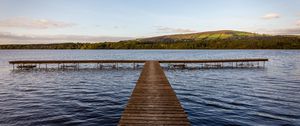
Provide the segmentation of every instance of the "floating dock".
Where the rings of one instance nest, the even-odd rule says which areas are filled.
[[[73,69],[78,70],[81,68],[80,64],[88,64],[95,68],[96,68],[100,69],[109,67],[112,68],[117,68],[115,69],[121,68],[120,64],[131,64],[127,66],[132,66],[134,69],[148,61],[149,60],[20,60],[18,61],[11,61],[8,63],[12,64],[13,68],[23,69],[27,70],[30,69],[49,69],[53,68],[58,69]],[[207,60],[158,60],[159,63],[164,64],[168,64],[168,68],[189,68],[189,65],[194,66],[198,68],[250,68],[265,67],[265,62],[269,60],[267,59],[211,59]],[[95,65],[90,65],[93,64]]]
[[[188,120],[187,115],[182,107],[166,77],[158,61],[147,61],[145,64],[141,74],[133,91],[126,108],[125,109],[119,122],[119,126],[134,125],[190,125]]]

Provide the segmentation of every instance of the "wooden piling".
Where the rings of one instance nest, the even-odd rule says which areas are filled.
[[[77,64],[77,70],[81,69],[80,68],[80,64],[101,64],[99,69],[102,69],[104,63],[105,64],[116,64],[114,65],[115,67],[114,68],[118,69],[120,64],[123,64],[132,63],[133,67],[133,69],[137,69],[139,63],[144,63],[148,61],[146,60],[21,60],[19,61],[9,61],[9,63],[14,65],[21,66],[23,67],[24,65],[37,64],[41,65],[42,64],[46,64],[46,70],[47,68],[47,64],[57,64],[57,69],[60,69],[60,64]],[[244,62],[248,63],[251,62],[253,63],[258,62],[263,62],[261,67],[264,67],[264,62],[268,61],[268,59],[212,59],[210,60],[159,60],[158,62],[162,64],[184,64],[184,66],[187,66],[188,64],[204,64],[204,66],[202,65],[202,68],[216,68],[213,66],[217,66],[218,63],[222,66],[220,68],[224,67],[224,64],[232,63],[232,68],[234,63],[235,63],[235,68],[242,68],[246,66],[239,66],[239,64],[243,64]],[[208,67],[206,67],[206,64],[208,64]],[[258,64],[258,67],[260,67],[260,64]],[[21,67],[17,68],[21,69]],[[39,68],[40,70],[40,65]]]

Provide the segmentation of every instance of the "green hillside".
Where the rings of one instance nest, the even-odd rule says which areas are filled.
[[[132,40],[116,42],[94,43],[71,43],[49,44],[36,44],[14,45],[0,45],[0,49],[300,49],[300,37],[291,35],[269,35],[259,34],[239,31],[221,30],[223,31],[200,32],[202,33],[184,34],[170,35]]]
[[[170,35],[154,37],[150,38],[138,39],[140,41],[150,41],[155,42],[170,41],[174,41],[191,40],[197,41],[200,40],[207,40],[224,39],[233,38],[250,37],[266,36],[268,35],[263,35],[254,33],[238,31],[226,30],[222,30],[220,31],[213,31],[196,33],[188,34],[182,34]]]

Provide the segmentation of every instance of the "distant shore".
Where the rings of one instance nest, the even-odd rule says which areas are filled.
[[[64,43],[42,44],[18,44],[4,45],[0,45],[0,49],[300,49],[300,37],[293,35],[269,35],[252,33],[239,31],[224,30],[222,31],[217,31],[196,33],[188,34],[170,35],[139,39],[115,42],[109,42],[87,43]]]
[[[0,50],[13,49],[50,49],[54,50],[69,49],[75,50],[79,49],[83,50],[94,49],[92,50],[101,49],[300,49],[300,40],[296,41],[286,41],[282,42],[274,41],[267,42],[269,41],[258,41],[260,42],[248,40],[250,41],[238,42],[234,41],[230,42],[222,41],[198,42],[171,42],[173,43],[167,42],[140,42],[136,41],[116,42],[93,43],[66,43],[44,44],[18,44],[4,45],[0,45]]]

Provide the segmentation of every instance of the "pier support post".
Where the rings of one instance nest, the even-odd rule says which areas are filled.
[[[133,69],[136,69],[136,66],[134,61],[133,65]]]

